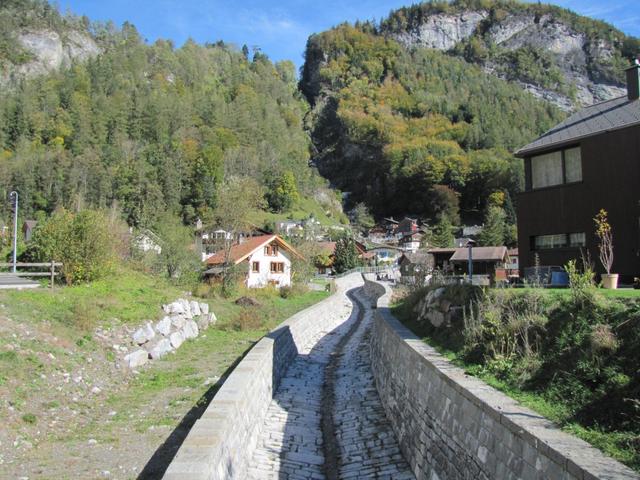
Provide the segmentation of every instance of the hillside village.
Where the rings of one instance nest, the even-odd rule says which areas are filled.
[[[640,142],[640,41],[608,24],[556,6],[503,0],[428,1],[395,10],[381,20],[346,22],[308,36],[300,72],[289,59],[275,62],[257,46],[146,39],[129,21],[119,27],[60,10],[47,0],[16,0],[0,5],[0,416],[0,469],[10,478],[197,478],[362,478],[639,478],[640,466],[640,229]]]

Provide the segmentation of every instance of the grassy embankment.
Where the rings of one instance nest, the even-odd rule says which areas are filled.
[[[428,320],[418,320],[414,312],[415,305],[428,292],[428,288],[405,297],[394,306],[394,314],[413,331],[458,366],[558,424],[562,429],[579,437],[634,469],[640,472],[640,372],[637,360],[640,353],[640,290],[602,290],[588,289],[582,292],[565,289],[512,289],[484,291],[457,286],[448,288],[444,296],[455,304],[468,306],[473,301],[474,315],[454,319],[448,327],[435,328]]]
[[[217,389],[220,379],[256,341],[281,321],[327,296],[325,291],[298,292],[284,299],[273,290],[241,291],[230,299],[212,295],[206,300],[219,321],[172,354],[142,368],[137,376],[114,366],[123,353],[114,351],[111,338],[105,342],[96,332],[116,331],[162,317],[160,305],[186,295],[183,290],[161,279],[130,270],[123,269],[108,278],[85,285],[33,290],[0,292],[0,361],[0,396],[4,401],[2,419],[9,437],[25,439],[38,448],[19,461],[46,465],[56,471],[56,463],[86,450],[86,439],[94,439],[100,444],[110,444],[113,448],[126,450],[126,432],[142,433],[177,427],[188,412],[210,399]],[[239,295],[250,295],[258,300],[260,307],[240,307],[233,302]],[[95,395],[89,393],[93,385],[99,385],[104,390]],[[129,340],[126,334],[120,337],[123,345]],[[83,379],[74,385],[75,375]]]

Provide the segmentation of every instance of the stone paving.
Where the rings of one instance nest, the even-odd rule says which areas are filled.
[[[333,331],[320,332],[290,367],[270,405],[249,470],[249,479],[274,479],[377,478],[410,479],[414,478],[401,455],[391,427],[387,421],[375,387],[370,365],[368,337],[372,322],[372,313],[368,307],[359,316],[361,294],[357,292],[355,305],[340,318],[336,318]],[[338,472],[326,472],[325,451],[321,426],[323,389],[328,388],[325,384],[325,370],[337,353],[337,360],[332,411],[338,456],[332,463],[338,465]],[[335,352],[344,335],[350,335],[339,352]]]

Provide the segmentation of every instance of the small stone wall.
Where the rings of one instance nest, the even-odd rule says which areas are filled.
[[[336,280],[337,292],[330,297],[288,319],[257,343],[232,372],[215,396],[200,419],[196,422],[164,475],[164,480],[186,480],[241,479],[246,478],[246,470],[253,454],[268,407],[278,386],[288,367],[302,349],[311,342],[316,335],[326,329],[332,329],[336,315],[344,308],[346,291],[361,286],[363,281],[359,273]]]
[[[371,340],[372,367],[378,390],[387,415],[391,422],[403,453],[417,479],[435,480],[476,479],[639,479],[639,475],[577,438],[562,432],[549,421],[477,379],[468,376],[415,336],[390,314],[388,309],[391,293],[388,288],[379,300]],[[373,293],[375,287],[367,285],[366,290]]]

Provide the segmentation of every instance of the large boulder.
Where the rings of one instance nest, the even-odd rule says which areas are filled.
[[[167,336],[171,333],[172,322],[170,317],[169,316],[165,316],[165,317],[156,323],[155,328],[156,332],[166,337]]]
[[[202,302],[200,302],[199,305],[200,310],[202,315],[207,315],[209,312],[209,307],[208,303]]]
[[[125,363],[129,369],[134,369],[140,367],[148,362],[149,353],[146,350],[140,349],[125,355],[124,359]]]
[[[191,301],[190,304],[190,309],[192,316],[200,316],[201,314],[200,304],[196,301]]]
[[[178,301],[182,304],[184,312],[184,316],[187,318],[192,318],[193,314],[191,310],[191,307],[190,302],[185,299],[181,299]]]
[[[180,301],[175,301],[168,305],[168,313],[176,315],[179,314],[185,314],[185,309],[186,311],[184,304]]]
[[[182,330],[185,339],[190,339],[195,338],[198,336],[199,332],[197,323],[193,320],[188,320],[185,324]]]
[[[195,320],[197,324],[199,331],[203,331],[204,330],[209,326],[210,322],[210,316],[208,315],[203,314]]]
[[[442,312],[438,310],[430,310],[427,315],[427,317],[431,324],[435,327],[439,327],[445,322],[446,318],[445,314]]]
[[[182,315],[172,315],[171,318],[171,323],[175,330],[177,330],[181,329],[184,325],[186,321],[186,318]]]
[[[210,312],[208,316],[209,316],[209,325],[212,325],[216,323],[217,322],[217,318],[214,312]]]
[[[134,332],[132,336],[134,342],[139,345],[143,345],[155,337],[155,332],[151,324],[152,323],[148,323]]]
[[[169,339],[171,345],[174,349],[178,349],[184,341],[185,339],[184,335],[181,330],[170,334]]]
[[[153,359],[161,358],[163,356],[171,352],[173,348],[168,338],[163,338],[153,345],[149,350],[149,356]]]

